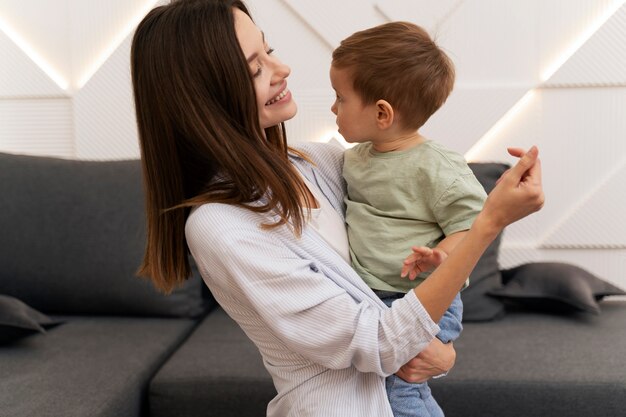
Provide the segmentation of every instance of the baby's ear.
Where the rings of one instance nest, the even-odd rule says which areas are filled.
[[[386,129],[390,127],[393,123],[395,115],[393,108],[390,103],[385,100],[380,99],[376,102],[376,106],[377,114],[376,112],[378,128],[382,129]]]

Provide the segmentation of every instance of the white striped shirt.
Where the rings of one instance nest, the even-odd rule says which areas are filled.
[[[224,310],[237,322],[259,349],[266,367],[272,377],[278,393],[268,406],[267,417],[305,416],[326,417],[393,417],[386,395],[384,377],[393,373],[425,347],[439,331],[412,291],[388,309],[342,258],[320,235],[310,228],[305,229],[301,238],[297,240],[286,226],[263,231],[259,225],[273,219],[272,215],[255,213],[240,207],[222,204],[206,204],[194,210],[187,221],[186,236],[192,254],[207,285]],[[315,162],[316,167],[295,156],[291,160],[310,183],[316,186],[343,218],[343,200],[345,188],[341,174],[342,150],[334,145],[322,144],[308,144],[299,146]]]

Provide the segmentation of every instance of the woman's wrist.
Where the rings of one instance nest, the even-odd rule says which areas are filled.
[[[482,238],[487,239],[490,241],[494,240],[502,230],[503,226],[498,225],[498,224],[494,217],[484,213],[485,212],[481,212],[476,218],[472,225],[471,230],[473,235],[478,235]]]

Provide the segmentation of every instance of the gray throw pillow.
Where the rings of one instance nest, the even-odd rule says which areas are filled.
[[[601,313],[598,302],[606,296],[615,295],[626,295],[625,291],[609,283],[586,270],[575,265],[558,262],[538,262],[521,265],[517,267],[502,271],[504,287],[490,291],[491,295],[521,308],[550,312],[565,313],[575,311],[580,311],[595,314]]]
[[[0,293],[16,297],[42,312],[49,314],[88,314],[178,317],[196,317],[201,315],[212,305],[212,299],[203,296],[203,282],[197,273],[181,288],[166,296],[155,290],[150,281],[136,277],[136,273],[143,257],[146,240],[144,198],[140,160],[114,161],[82,161],[45,157],[0,154],[0,254]]]
[[[502,286],[501,276],[498,261],[499,250],[501,239],[501,233],[489,246],[479,260],[470,277],[468,287],[461,292],[461,296],[463,303],[463,321],[488,321],[502,317],[505,311],[504,304],[499,300],[488,295],[490,291]],[[511,166],[501,163],[468,163],[477,178],[488,194],[494,188],[497,180]]]
[[[52,319],[29,306],[16,298],[4,295],[0,295],[0,345],[8,344],[34,333],[45,333],[47,328],[61,323],[61,321]]]

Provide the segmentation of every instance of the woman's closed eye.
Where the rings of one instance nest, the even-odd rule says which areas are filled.
[[[257,70],[253,75],[254,79],[262,74],[262,66],[260,61],[257,61]],[[268,48],[265,52],[267,56],[269,56],[275,51],[274,48],[268,47]]]

